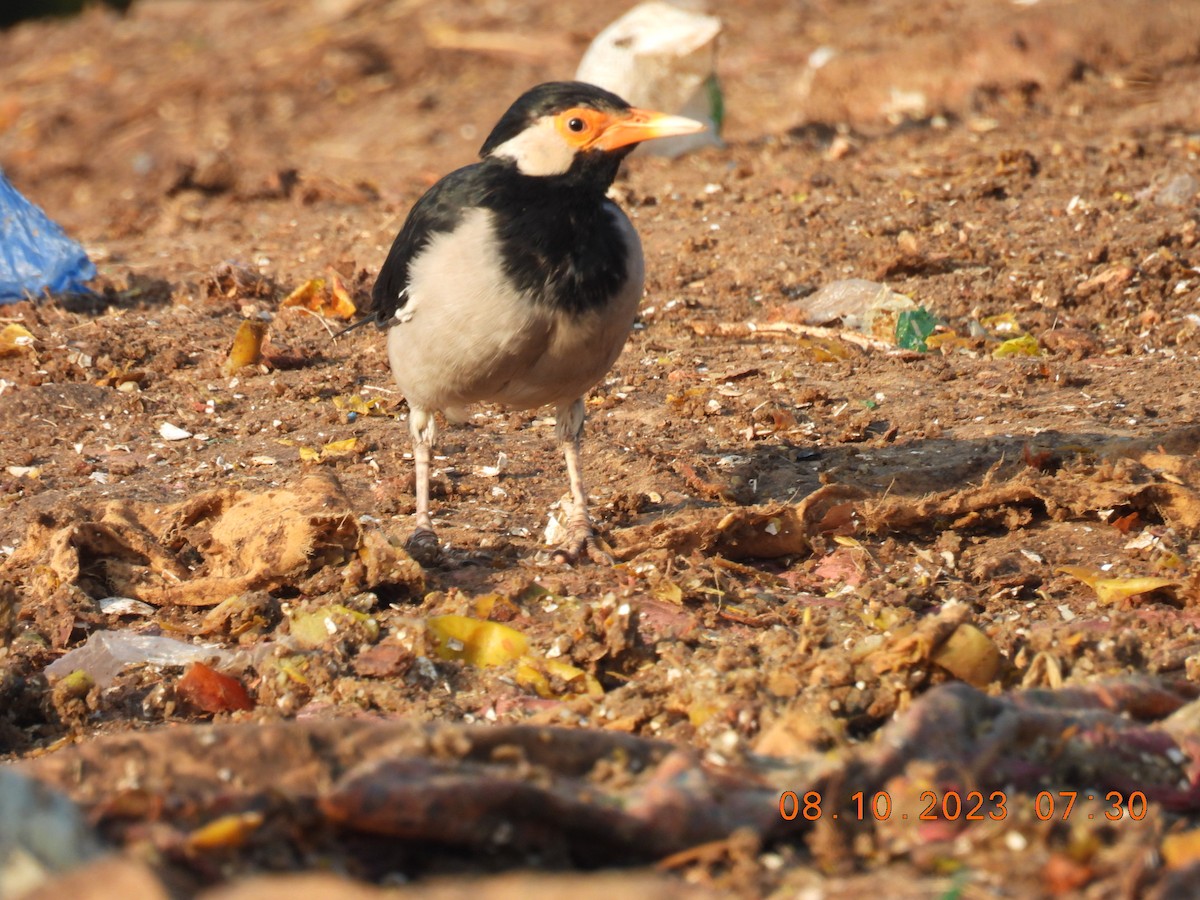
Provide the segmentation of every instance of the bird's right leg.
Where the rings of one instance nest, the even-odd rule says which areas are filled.
[[[433,414],[427,410],[410,406],[409,426],[413,441],[413,452],[415,471],[414,487],[416,508],[414,531],[406,543],[407,552],[420,564],[429,564],[437,561],[440,555],[440,545],[434,531],[430,509],[430,474],[433,446],[436,439],[436,422]]]

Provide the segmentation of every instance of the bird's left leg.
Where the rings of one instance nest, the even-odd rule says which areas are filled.
[[[572,508],[566,523],[567,538],[554,554],[558,560],[574,563],[582,559],[585,553],[597,562],[612,564],[613,558],[596,538],[588,511],[587,496],[581,472],[580,451],[585,414],[583,397],[559,407],[556,412],[556,437],[563,450],[567,470],[572,501]]]
[[[421,564],[426,565],[437,561],[440,554],[440,546],[433,525],[430,509],[430,472],[433,445],[436,439],[436,421],[432,412],[410,404],[409,426],[413,441],[413,451],[415,474],[414,490],[416,507],[414,531],[406,543],[407,552]]]

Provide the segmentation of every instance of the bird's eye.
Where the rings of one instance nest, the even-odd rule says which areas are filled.
[[[567,126],[569,130],[575,133],[581,133],[586,129],[586,123],[582,118],[574,117],[568,121]]]

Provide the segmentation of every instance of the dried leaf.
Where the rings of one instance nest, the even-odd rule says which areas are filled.
[[[242,320],[237,330],[230,352],[223,368],[224,375],[229,376],[246,366],[258,364],[262,359],[262,347],[267,331],[267,322],[255,319]]]
[[[301,447],[298,451],[299,456],[302,461],[319,463],[332,458],[338,458],[362,454],[366,452],[368,446],[356,437],[326,443],[320,451],[307,447]]]
[[[1004,341],[992,353],[993,359],[999,359],[1013,357],[1037,357],[1042,355],[1042,351],[1035,337],[1027,333],[1019,337]]]
[[[543,699],[572,699],[585,695],[596,699],[603,698],[604,692],[598,680],[586,672],[570,664],[558,659],[537,658],[526,656],[517,663],[516,680],[518,684],[537,693]]]
[[[1006,312],[998,315],[983,318],[980,323],[988,331],[998,334],[1015,334],[1022,330],[1014,312]]]
[[[1126,515],[1119,517],[1113,520],[1111,524],[1122,534],[1127,534],[1134,529],[1140,524],[1140,515],[1136,510]]]
[[[328,443],[323,446],[321,453],[322,458],[326,458],[338,456],[356,455],[365,452],[366,446],[356,437],[345,439]]]
[[[121,389],[123,385],[132,385],[143,386],[149,379],[149,374],[144,370],[123,370],[113,367],[105,375],[97,379],[96,384]]]
[[[1127,598],[1167,588],[1181,586],[1177,580],[1159,577],[1139,576],[1123,578],[1117,577],[1106,577],[1103,573],[1089,567],[1075,566],[1065,566],[1057,569],[1058,572],[1069,575],[1083,582],[1093,589],[1102,603],[1112,604]]]
[[[340,395],[332,398],[332,402],[338,410],[348,413],[352,412],[358,415],[365,416],[375,415],[381,416],[386,414],[381,401],[377,398],[368,399],[358,394],[351,395]]]
[[[356,308],[340,279],[334,274],[328,282],[322,278],[311,279],[297,288],[282,301],[281,307],[288,308],[299,307],[327,318],[350,319],[356,314]]]
[[[663,579],[656,584],[651,593],[656,599],[676,605],[682,605],[684,598],[684,592],[679,584],[666,579]]]
[[[1022,458],[1026,465],[1034,469],[1041,471],[1052,471],[1054,460],[1054,455],[1050,450],[1033,451],[1029,444],[1025,444],[1022,451]]]
[[[847,344],[837,338],[814,336],[801,336],[796,338],[795,347],[801,356],[814,362],[823,363],[850,359],[853,355]]]
[[[1200,828],[1195,828],[1170,834],[1164,836],[1160,849],[1163,861],[1168,869],[1174,870],[1191,866],[1200,860]]]
[[[0,331],[0,356],[10,355],[26,350],[32,350],[35,338],[27,329],[16,323],[10,323]]]
[[[333,640],[344,640],[348,638],[359,643],[370,643],[376,640],[379,634],[378,622],[373,616],[340,604],[331,604],[308,610],[296,610],[290,616],[290,632],[297,645],[304,649],[317,649],[327,646]]]
[[[325,279],[317,278],[308,280],[291,292],[281,303],[281,307],[285,308],[298,307],[307,309],[316,313],[322,305],[322,296],[326,287]]]
[[[353,318],[357,310],[355,305],[341,279],[336,272],[330,271],[330,296],[327,306],[327,311],[321,314],[331,317],[346,319]]]
[[[929,351],[936,351],[946,356],[957,350],[973,350],[976,345],[975,339],[947,331],[929,335],[925,340],[926,346]]]
[[[255,810],[221,816],[189,833],[185,843],[190,850],[212,850],[237,848],[243,846],[251,834],[259,828],[265,820],[263,813]]]
[[[848,535],[836,534],[832,538],[835,543],[841,546],[853,549],[864,550],[866,549],[860,541]]]
[[[426,619],[426,626],[435,643],[434,654],[442,659],[460,660],[474,666],[489,667],[517,662],[515,679],[519,685],[533,691],[544,699],[586,696],[603,697],[603,688],[593,676],[562,660],[537,657],[528,654],[528,640],[520,631],[498,622],[457,615],[445,615]]]
[[[979,689],[983,689],[998,677],[1002,670],[1004,660],[999,650],[989,637],[973,625],[962,622],[931,655],[930,660],[945,669],[957,678]]]
[[[721,711],[720,707],[710,701],[696,701],[688,705],[686,712],[688,716],[689,722],[694,728],[699,728],[715,715]]]

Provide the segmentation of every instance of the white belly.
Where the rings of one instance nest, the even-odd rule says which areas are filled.
[[[628,249],[627,284],[609,306],[581,314],[569,314],[551,307],[531,303],[494,277],[502,269],[499,251],[491,237],[490,212],[478,209],[466,217],[453,236],[439,235],[412,261],[407,301],[388,335],[388,356],[396,382],[412,406],[430,410],[456,409],[477,402],[494,402],[521,409],[568,403],[583,395],[606,375],[623,347],[631,329],[643,289],[644,267],[640,241],[624,214],[613,204],[611,212],[619,218]]]

